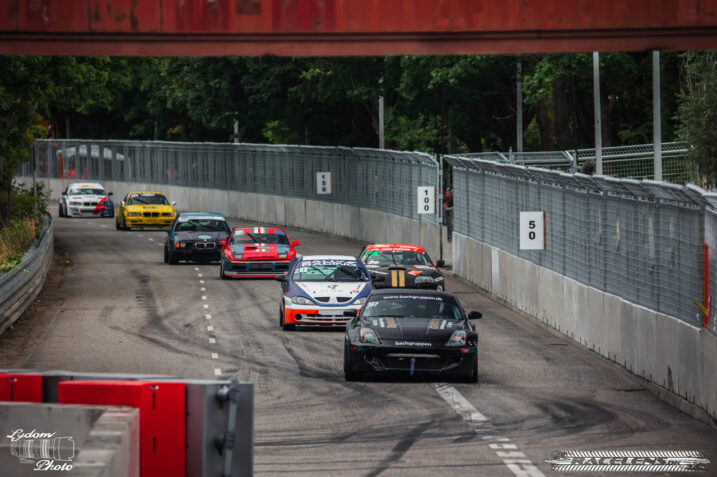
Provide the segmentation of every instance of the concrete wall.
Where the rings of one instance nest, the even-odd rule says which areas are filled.
[[[670,316],[647,309],[583,284],[461,234],[453,233],[453,255],[454,273],[538,319],[596,352],[662,388],[660,396],[681,408],[680,400],[670,399],[675,395],[704,410],[712,419],[717,419],[717,337],[704,328],[697,328]]]
[[[290,226],[368,242],[393,242],[416,243],[423,246],[434,261],[440,258],[440,227],[428,223],[366,208],[358,208],[346,205],[305,199],[232,191],[192,188],[188,187],[118,182],[102,182],[106,189],[113,192],[113,200],[117,205],[128,192],[142,190],[161,191],[167,195],[170,201],[176,201],[176,211],[194,211],[217,212],[229,217],[235,217],[259,222],[269,225]],[[51,192],[51,199],[56,203],[62,191],[71,181],[56,179],[45,179]],[[444,252],[444,258],[448,264],[451,256]],[[27,184],[29,178],[22,178]]]
[[[3,402],[0,406],[0,431],[3,437],[0,441],[0,467],[2,475],[27,476],[42,474],[36,468],[43,469],[46,465],[72,467],[68,475],[88,477],[139,477],[139,410],[131,408],[111,408],[92,406]],[[61,443],[53,449],[60,449],[58,459],[33,459],[22,462],[20,457],[12,454],[11,440],[4,437],[18,431],[25,433],[35,432],[53,434],[50,444]],[[49,472],[55,476],[67,471]],[[66,439],[53,439],[71,437],[72,443]]]

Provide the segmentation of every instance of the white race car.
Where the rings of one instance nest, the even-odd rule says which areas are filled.
[[[114,217],[114,205],[110,197],[112,192],[108,193],[102,185],[98,183],[72,183],[65,189],[59,201],[59,217]]]

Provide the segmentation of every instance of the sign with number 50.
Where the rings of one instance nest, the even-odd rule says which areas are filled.
[[[545,212],[541,211],[537,212],[521,212],[520,213],[520,250],[541,250],[545,249]]]
[[[436,214],[435,204],[436,200],[435,193],[435,186],[417,186],[418,207],[417,212],[419,214]]]

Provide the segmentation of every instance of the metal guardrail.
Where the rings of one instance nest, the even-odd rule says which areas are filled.
[[[36,240],[18,265],[6,273],[0,275],[0,335],[18,319],[33,302],[42,289],[48,271],[52,262],[54,249],[53,219],[48,213],[45,218],[45,223],[40,235]]]

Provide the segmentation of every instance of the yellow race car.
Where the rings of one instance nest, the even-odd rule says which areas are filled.
[[[176,213],[173,207],[177,202],[170,202],[162,192],[153,192],[143,191],[141,192],[129,192],[121,202],[116,215],[116,228],[126,230],[130,228],[159,227],[170,227],[176,217]]]

